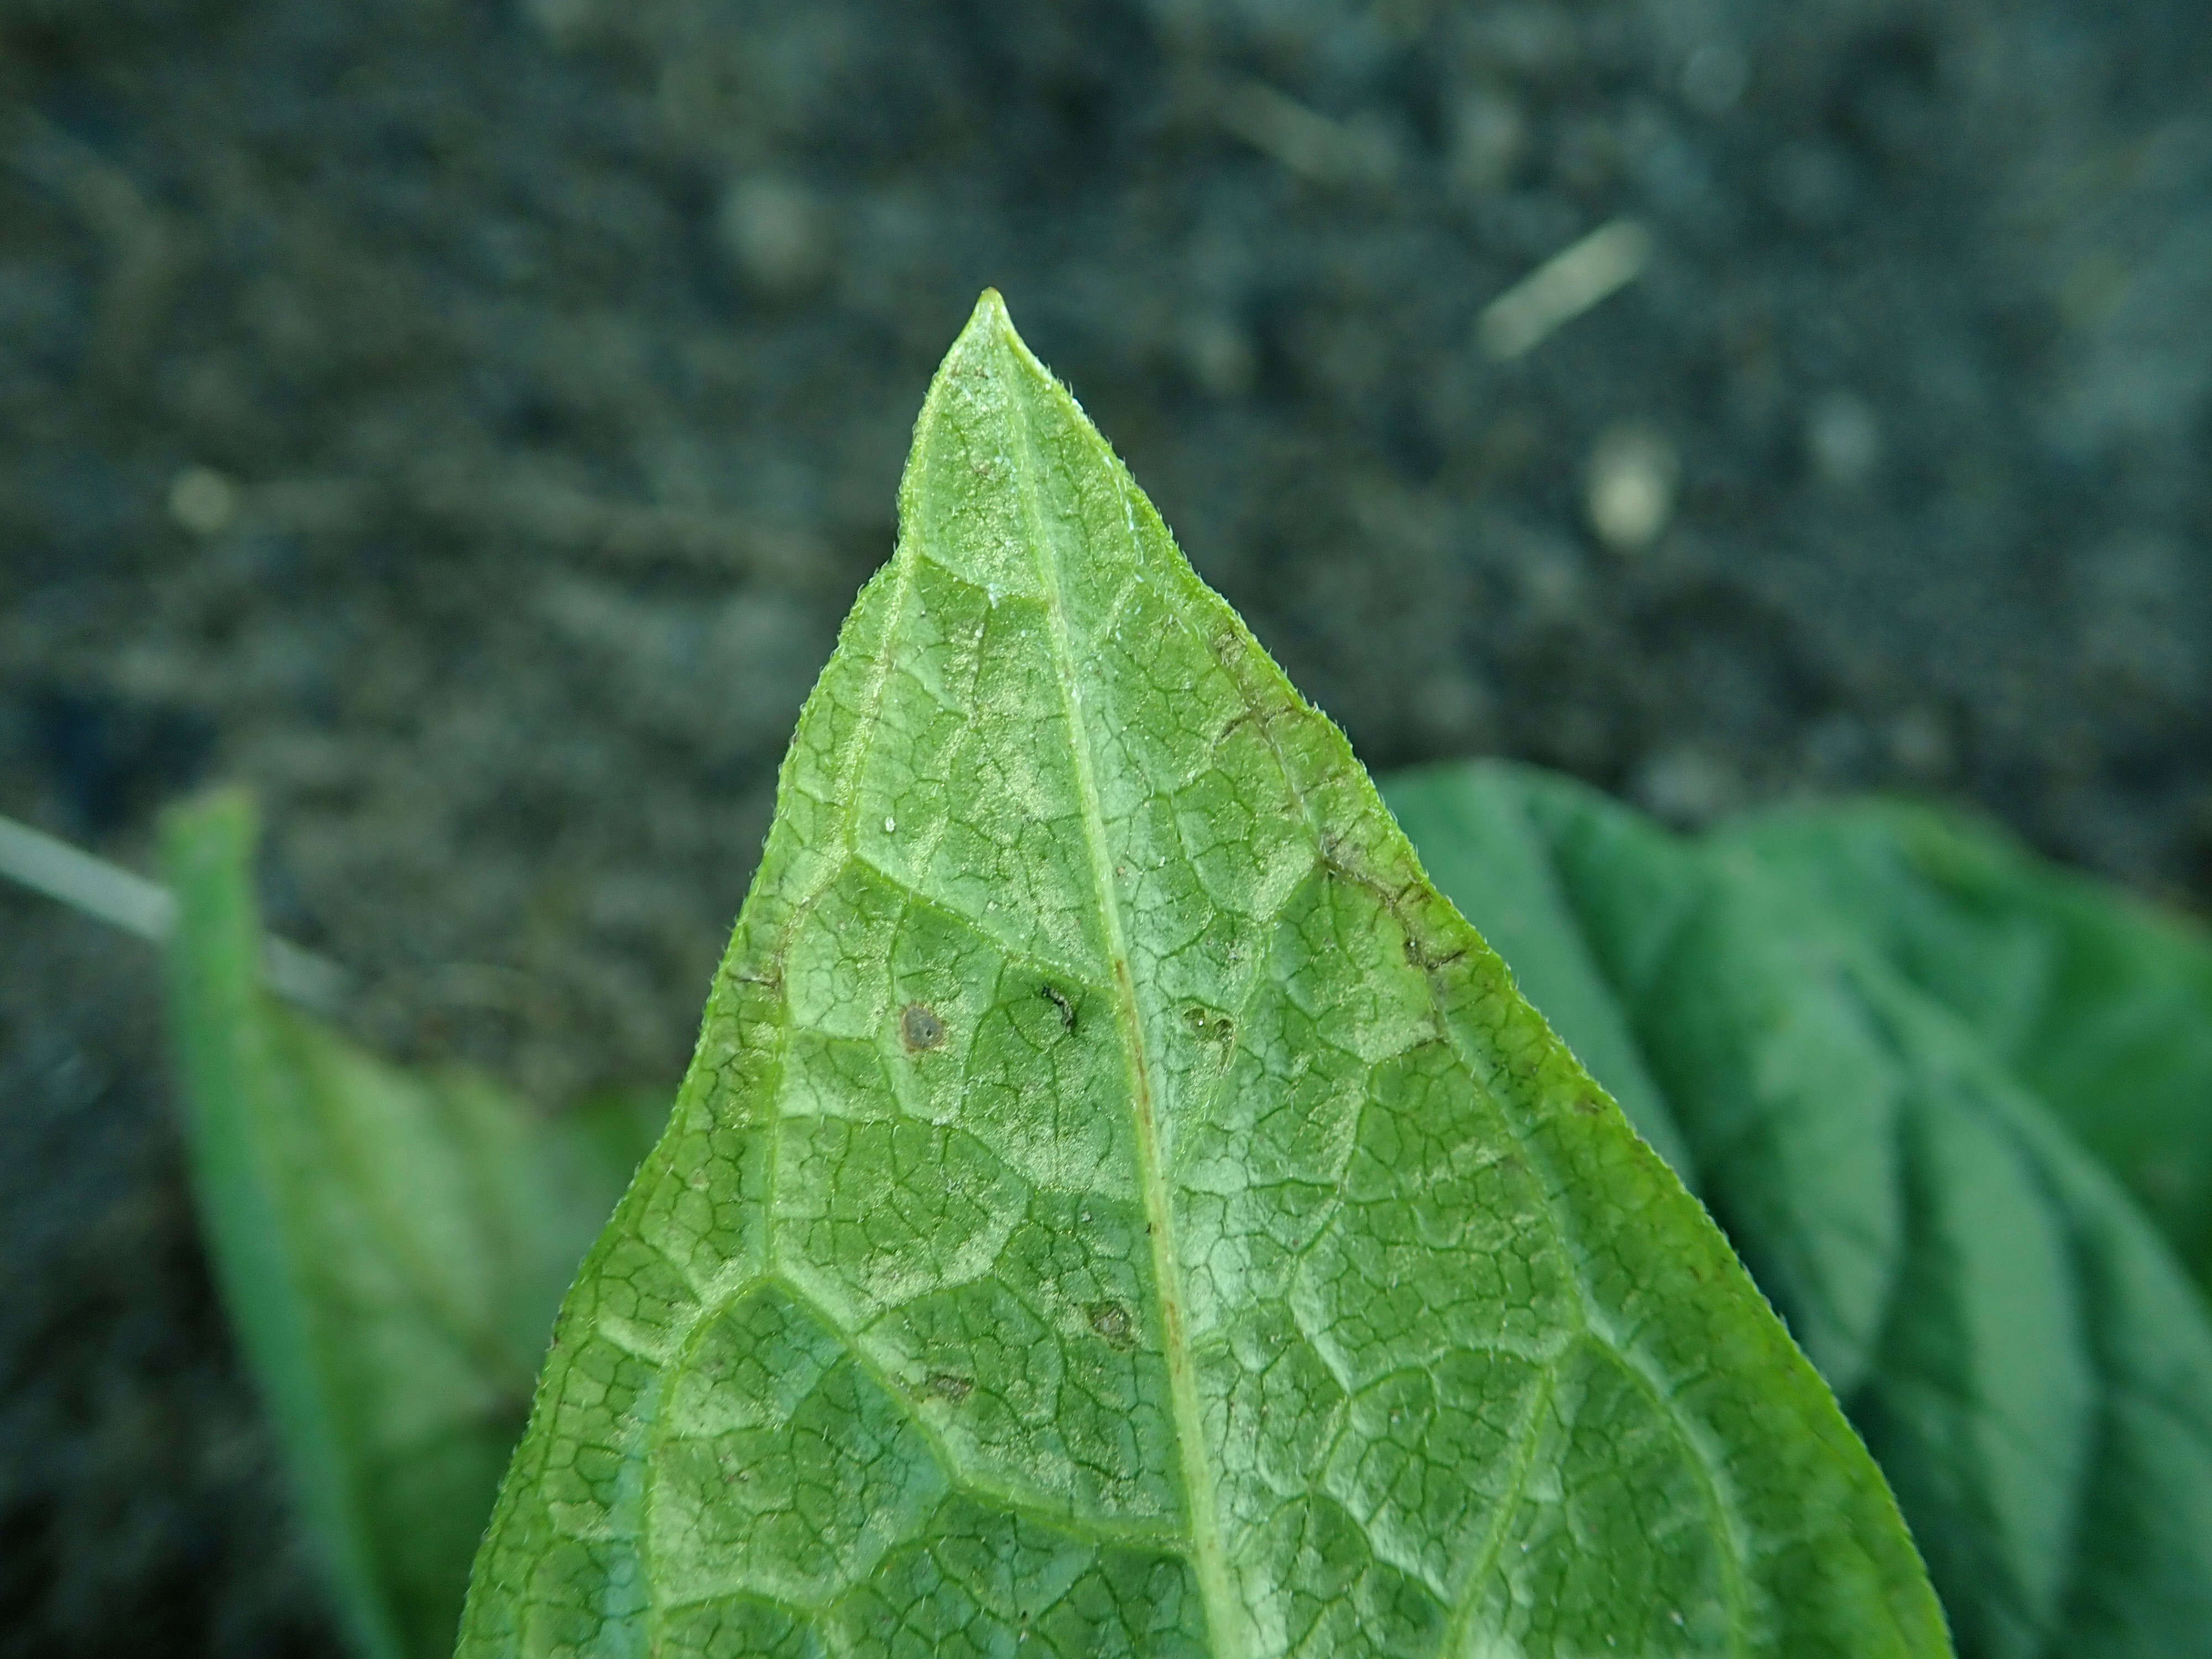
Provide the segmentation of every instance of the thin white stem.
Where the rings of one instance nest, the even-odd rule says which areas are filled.
[[[173,895],[160,884],[0,814],[0,875],[125,931],[156,944],[166,942],[175,925],[176,906]],[[264,937],[263,968],[269,989],[307,1008],[328,1012],[343,1000],[349,976],[337,963],[280,938]]]

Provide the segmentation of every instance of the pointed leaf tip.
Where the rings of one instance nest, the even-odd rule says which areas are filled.
[[[930,398],[926,400],[922,420],[926,422],[939,403],[938,392],[948,384],[994,379],[1009,370],[1037,390],[1048,392],[1073,405],[1073,395],[1030,347],[1016,326],[1001,294],[994,287],[983,289],[969,315],[933,378]],[[1011,413],[1003,404],[991,411],[999,414]]]
[[[941,363],[936,378],[940,379],[980,353],[1012,352],[1024,356],[1029,356],[1001,295],[993,287],[982,290],[968,319]]]

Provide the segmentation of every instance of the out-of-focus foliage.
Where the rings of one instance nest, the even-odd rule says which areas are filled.
[[[435,1659],[450,1650],[469,1559],[526,1412],[559,1297],[664,1114],[647,1102],[613,1102],[551,1120],[531,1110],[483,1076],[397,1068],[270,997],[262,988],[260,928],[249,882],[254,817],[242,797],[228,793],[173,811],[166,825],[167,866],[179,908],[172,951],[172,1013],[199,1208],[228,1304],[279,1434],[297,1492],[355,1640],[370,1659]]]
[[[1741,825],[1726,836],[1849,919],[1904,975],[1968,1024],[2001,1062],[2122,1179],[2203,1285],[2212,1285],[2212,945],[2202,930],[2104,884],[2045,865],[1981,823],[1917,807],[1886,803],[1771,814]]]
[[[2196,940],[1933,816],[1856,808],[1792,815],[1691,842],[1576,784],[1515,767],[1444,767],[1394,779],[1387,795],[1443,890],[1493,939],[1529,940],[1524,988],[1603,1082],[1614,1078],[1649,1133],[1686,1143],[1700,1193],[1881,1459],[1930,1568],[1963,1653],[2154,1655],[2199,1652],[2212,1623],[2212,1330],[2190,1283],[2124,1193],[2009,1066],[2064,1081],[2069,1119],[2146,1113],[2191,1156],[2206,1134],[2204,1099],[2185,1093],[2201,1033],[2185,1029]],[[1913,846],[1936,849],[1919,877],[1904,860]],[[2146,1130],[2106,1139],[2143,1157]]]

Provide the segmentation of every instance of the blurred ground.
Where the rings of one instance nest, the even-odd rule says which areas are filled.
[[[1901,787],[1982,803],[2044,848],[2186,902],[2212,899],[2212,12],[2183,0],[1445,4],[1414,0],[811,0],[805,7],[704,0],[0,0],[0,807],[145,869],[156,805],[204,777],[252,782],[273,827],[265,888],[276,924],[367,975],[362,1032],[403,1053],[473,1055],[552,1101],[599,1081],[675,1076],[770,811],[775,761],[854,586],[890,550],[896,470],[928,372],[987,283],[1120,447],[1196,562],[1374,765],[1498,751],[1569,769],[1680,823],[1789,793]],[[0,1653],[265,1653],[331,1650],[198,1256],[167,1118],[150,963],[86,924],[0,896]],[[1482,307],[1539,262],[1620,214],[1654,237],[1643,278],[1508,363],[1476,343]]]

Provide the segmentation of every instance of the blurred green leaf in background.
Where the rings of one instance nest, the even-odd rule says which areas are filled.
[[[178,914],[170,946],[171,1012],[197,1197],[222,1290],[281,1440],[296,1492],[354,1639],[368,1659],[440,1659],[451,1650],[469,1562],[510,1452],[521,1431],[559,1297],[665,1115],[665,1099],[611,1102],[553,1118],[531,1109],[488,1079],[466,1072],[407,1070],[371,1055],[322,1022],[276,1001],[263,989],[263,938],[251,885],[255,816],[243,795],[225,793],[173,810],[165,823],[164,857]]]
[[[1581,785],[1516,766],[1436,768],[1391,781],[1386,793],[1442,889],[1510,956],[1528,993],[1658,1145],[1679,1139],[1698,1190],[1881,1460],[1927,1560],[1963,1654],[2199,1654],[2212,1639],[2212,1336],[2202,1300],[2113,1176],[2069,1139],[2061,1117],[2131,1175],[2165,1146],[2185,1164],[2212,1131],[2212,1105],[2198,1085],[2207,1008],[2201,939],[1932,813],[1877,807],[1807,809],[1682,841]]]
[[[1905,978],[1966,1023],[1999,1061],[2124,1182],[2203,1287],[2212,1290],[2212,943],[2199,927],[2162,912],[2116,887],[2049,866],[1978,820],[1900,803],[1873,802],[1778,811],[1736,825],[1724,837],[1848,920]]]

